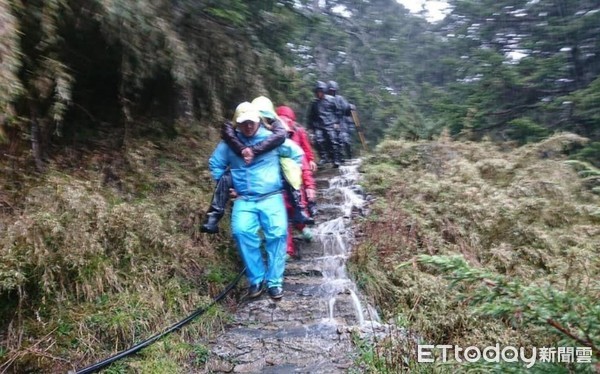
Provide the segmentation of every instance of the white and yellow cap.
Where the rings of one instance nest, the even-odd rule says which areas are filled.
[[[260,121],[260,113],[256,106],[249,102],[241,102],[236,108],[234,115],[233,122],[239,124],[247,121],[258,122]]]

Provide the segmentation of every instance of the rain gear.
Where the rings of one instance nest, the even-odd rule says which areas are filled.
[[[283,175],[286,181],[291,185],[294,190],[300,190],[302,187],[302,171],[301,167],[293,160],[289,158],[284,158],[280,158],[280,163],[282,170]]]
[[[351,109],[352,111],[352,105],[348,103],[344,97],[340,95],[335,95],[335,97],[338,109],[338,116],[340,125],[339,138],[340,146],[342,149],[342,153],[345,153],[345,157],[349,159],[352,155],[352,151],[351,146],[352,139],[351,134],[354,129],[354,122],[352,116]]]
[[[306,132],[307,131],[295,122],[296,116],[293,110],[286,106],[278,106],[276,112],[282,122],[287,124],[289,138],[304,150],[305,155],[302,161],[302,189],[300,198],[302,210],[309,204],[306,196],[306,189],[311,189],[316,190],[316,185],[309,163],[310,161],[314,161],[314,155]],[[297,256],[295,249],[292,234],[292,226],[288,226],[287,253],[291,256]],[[286,195],[286,207],[288,210],[288,214],[292,214],[297,207],[293,206],[292,202]],[[302,231],[306,225],[296,223],[295,225],[298,230]]]
[[[251,104],[258,109],[261,117],[275,120],[278,119],[273,105],[271,100],[264,96],[259,96],[254,99]]]
[[[334,124],[339,124],[339,113],[335,97],[326,94],[320,99],[314,99],[311,104],[308,114],[306,124],[309,130],[324,129],[333,128]]]
[[[308,162],[315,161],[314,153],[310,142],[309,137],[305,129],[296,122],[296,116],[293,110],[286,106],[279,106],[276,110],[277,115],[281,118],[282,123],[287,124],[288,132],[292,134],[288,137],[297,144],[300,145],[304,152]]]
[[[316,190],[316,183],[309,165],[307,157],[305,156],[302,161],[302,179],[303,187],[300,193],[299,199],[301,202],[301,209],[304,209],[309,204],[306,196],[306,189],[311,189]],[[296,255],[295,247],[293,241],[293,229],[292,225],[288,225],[287,252],[291,257]],[[294,207],[289,195],[285,195],[285,204],[289,216],[293,215],[298,206]],[[301,231],[304,229],[305,225],[301,223],[294,223],[294,226]]]
[[[251,149],[255,155],[259,155],[275,148],[283,143],[287,136],[287,130],[280,120],[276,120],[271,124],[270,129],[272,132],[272,136],[270,136],[266,139],[252,146]],[[235,127],[233,123],[226,121],[221,128],[221,138],[240,156],[242,151],[247,146],[240,141],[237,137]]]
[[[282,181],[279,162],[279,157],[289,157],[300,165],[304,154],[301,148],[287,139],[282,145],[257,157],[248,165],[223,141],[219,143],[209,160],[209,168],[214,179],[218,180],[230,168],[234,188],[238,194],[233,206],[232,219],[232,232],[243,260],[247,267],[247,276],[249,284],[254,285],[266,281],[268,287],[281,287],[283,282],[283,274],[285,267],[285,253],[287,234],[287,216],[282,194]],[[240,133],[236,136],[247,146],[255,145],[273,134],[261,125],[253,137],[246,137]],[[258,229],[262,229],[266,243],[268,266],[265,266],[260,249],[261,240]]]
[[[272,103],[269,99],[263,96],[259,96],[250,103],[245,102],[239,105],[234,116],[234,121],[239,122],[240,116],[245,115],[247,111],[257,111],[264,126],[274,133],[266,139],[250,147],[256,157],[282,144],[287,136],[289,129],[285,122],[279,118],[274,110]],[[282,172],[287,184],[284,184],[285,190],[290,194],[294,200],[294,206],[302,207],[302,201],[299,200],[300,195],[299,191],[302,185],[302,172],[297,163],[289,158],[282,157],[280,160]],[[242,153],[243,149],[247,147],[237,136],[234,128],[231,123],[226,123],[222,128],[221,138],[240,156]],[[313,219],[307,214],[303,213],[305,209],[299,209],[292,214],[295,222],[313,224]],[[269,121],[271,126],[266,125]]]
[[[312,101],[308,113],[306,124],[309,130],[314,131],[316,146],[321,163],[333,162],[334,167],[339,167],[341,160],[341,146],[339,136],[339,113],[335,97],[326,94],[320,95],[319,92],[319,97]]]

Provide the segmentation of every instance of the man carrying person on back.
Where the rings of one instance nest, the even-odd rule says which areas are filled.
[[[237,155],[242,156],[246,164],[251,163],[255,157],[274,149],[283,143],[288,135],[286,126],[278,119],[271,100],[264,96],[259,96],[251,102],[259,112],[262,124],[272,132],[270,136],[251,146],[248,146],[240,141],[237,136],[235,125],[228,121],[223,124],[221,130],[221,137]],[[219,180],[216,186],[209,209],[200,228],[202,232],[214,234],[219,232],[218,223],[224,214],[229,197],[229,190],[232,186],[230,173],[226,172]],[[315,221],[305,213],[305,207],[300,197],[300,192],[293,189],[290,184],[284,181],[284,188],[288,194],[293,207],[293,219],[295,223],[312,225]],[[299,169],[297,178],[301,177]],[[234,121],[238,114],[234,114]]]
[[[247,279],[249,284],[248,296],[253,298],[261,294],[265,283],[271,298],[278,299],[283,296],[283,277],[285,266],[287,231],[287,215],[282,194],[282,181],[279,157],[290,157],[300,166],[304,154],[301,148],[286,138],[283,144],[272,150],[253,158],[252,162],[246,163],[243,157],[238,155],[223,141],[219,143],[209,160],[209,168],[214,179],[218,181],[229,169],[231,173],[233,188],[232,194],[236,197],[233,206],[231,222],[233,235],[246,268]],[[271,133],[260,124],[260,113],[250,102],[243,102],[236,109],[237,136],[239,140],[250,147],[269,137]],[[266,244],[267,264],[263,261],[259,231],[262,230]]]

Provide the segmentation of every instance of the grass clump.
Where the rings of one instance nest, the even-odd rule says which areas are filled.
[[[484,347],[497,344],[527,347],[558,346],[600,346],[600,311],[597,307],[600,296],[600,259],[597,252],[600,247],[600,201],[585,178],[593,173],[590,164],[567,160],[565,153],[584,139],[568,134],[560,134],[541,142],[514,149],[504,150],[490,143],[455,142],[443,137],[435,141],[410,142],[388,141],[381,144],[374,155],[363,163],[364,188],[375,197],[370,216],[360,223],[360,230],[369,233],[355,248],[350,269],[359,283],[381,308],[384,316],[413,331],[427,344],[448,344]],[[381,170],[389,168],[385,189],[379,185],[376,175]],[[580,370],[580,366],[555,364],[557,369]],[[588,364],[585,370],[591,371],[593,366]]]
[[[237,262],[232,243],[221,234],[211,237],[199,235],[197,227],[210,199],[212,186],[206,164],[217,138],[194,132],[191,128],[181,128],[179,136],[172,139],[130,140],[125,151],[70,149],[56,156],[42,175],[8,173],[0,177],[3,203],[0,210],[0,358],[0,372],[63,372],[88,365],[151,336],[185,317],[198,308],[208,305],[215,294],[238,273]],[[223,325],[227,317],[222,308],[216,307],[190,326],[145,352],[142,359],[132,358],[112,366],[106,372],[188,372],[202,360],[195,344]],[[224,221],[221,227],[228,233]]]

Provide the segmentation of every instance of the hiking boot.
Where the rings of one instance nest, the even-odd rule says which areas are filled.
[[[277,300],[277,299],[281,299],[283,295],[283,288],[281,287],[275,286],[277,287],[272,287],[268,288],[268,293],[271,298]]]
[[[317,206],[316,202],[312,201],[309,201],[307,204],[307,209],[309,212],[310,216],[314,218],[317,214]]]
[[[330,161],[324,158],[322,158],[318,161],[317,165],[321,167],[322,166],[323,166],[329,163]]]
[[[293,222],[308,225],[314,225],[314,219],[306,213],[306,207],[302,198],[302,194],[300,190],[294,189],[289,183],[285,183],[284,186],[288,194],[288,197],[293,210],[292,219]]]
[[[293,216],[293,222],[308,225],[314,225],[315,223],[314,219],[303,211],[301,208],[296,208],[295,206]]]
[[[224,215],[226,206],[229,199],[229,190],[232,186],[231,174],[227,171],[218,181],[214,191],[210,206],[204,221],[199,230],[204,233],[215,234],[219,232],[218,224],[220,220]]]
[[[314,236],[311,229],[307,227],[306,227],[302,229],[302,237],[305,241],[310,242],[312,242],[314,238]]]
[[[352,153],[352,149],[350,144],[345,144],[344,148],[345,150],[347,160],[352,159],[353,154]]]
[[[263,291],[262,282],[254,285],[251,285],[248,289],[247,296],[250,298],[255,298],[261,295]]]
[[[204,233],[215,234],[219,233],[219,231],[218,224],[223,215],[222,213],[216,212],[211,212],[207,214],[205,221],[200,227],[200,231]]]

